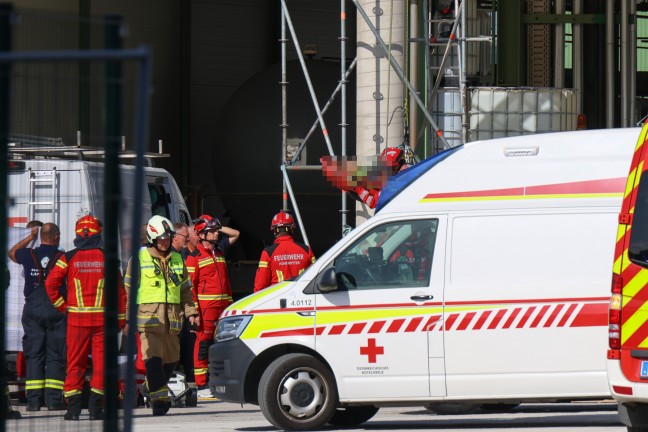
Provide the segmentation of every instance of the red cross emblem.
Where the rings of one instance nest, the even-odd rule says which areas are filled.
[[[384,354],[384,346],[376,346],[376,341],[374,338],[370,338],[366,347],[360,347],[360,355],[368,355],[368,363],[376,363],[377,359],[377,355],[381,355]]]

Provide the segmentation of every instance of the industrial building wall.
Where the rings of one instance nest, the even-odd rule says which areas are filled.
[[[228,210],[219,197],[221,193],[236,192],[220,189],[212,174],[218,169],[234,180],[251,178],[258,169],[264,170],[278,190],[272,192],[272,207],[259,212],[259,222],[252,228],[260,229],[281,205],[281,175],[278,164],[260,166],[251,158],[240,161],[221,158],[223,146],[236,147],[237,142],[219,142],[218,122],[225,108],[239,89],[252,78],[277,67],[281,59],[281,2],[277,0],[17,0],[14,7],[46,12],[64,13],[69,16],[69,34],[65,44],[33,46],[29,49],[78,49],[81,44],[79,34],[87,13],[92,17],[91,48],[104,48],[100,24],[102,16],[119,15],[125,24],[123,47],[130,48],[146,45],[151,48],[153,63],[148,151],[158,151],[158,140],[163,140],[165,153],[173,155],[170,160],[158,160],[156,164],[169,170],[177,180],[194,215],[201,211],[218,215],[229,223]],[[313,84],[323,105],[339,78],[340,32],[340,1],[287,0],[288,8],[301,47],[315,46],[313,60],[319,68],[319,77],[326,76],[326,85],[316,79]],[[80,117],[86,113],[79,101],[79,89],[72,83],[72,90],[55,98],[61,109],[54,110],[60,119],[44,117],[53,129],[36,127],[26,123],[20,132],[36,135],[64,136],[66,144],[73,144]],[[300,108],[302,119],[288,118],[288,124],[311,122],[317,118],[303,83],[303,74],[293,68],[288,87],[289,104],[293,108]],[[131,147],[134,112],[135,67],[124,68],[123,134]],[[91,118],[92,137],[84,137],[84,144],[101,144],[103,129],[102,84],[92,87],[88,114]],[[269,135],[280,134],[279,121],[266,121],[262,129],[255,117],[250,120],[249,128],[258,128],[259,142],[278,159],[281,154],[281,140]],[[258,101],[266,100],[267,108],[258,117],[281,112],[281,101],[267,98],[280,92],[280,79],[273,79],[258,92]],[[355,9],[351,2],[347,0],[347,66],[355,55]],[[330,221],[333,232],[328,241],[333,242],[339,237],[339,196],[335,196],[335,213]],[[335,146],[339,146],[339,114],[326,122]],[[263,229],[264,238],[256,237],[254,251],[248,258],[257,259],[264,242],[270,239],[269,231]],[[287,59],[294,62],[297,57],[293,42],[286,43]],[[309,145],[309,158],[325,153]],[[92,74],[103,74],[103,64],[93,65]],[[304,137],[305,131],[290,130],[291,138]],[[350,111],[346,121],[353,127],[356,113]],[[354,145],[355,132],[351,131],[347,135],[350,146]],[[354,84],[348,86],[347,94],[352,98],[356,89]],[[323,141],[319,128],[311,141]],[[299,102],[289,101],[297,94],[307,97]],[[309,179],[322,179],[318,172],[308,173]],[[56,33],[42,28],[43,35]],[[250,100],[250,105],[256,105],[256,96]],[[71,74],[78,74],[75,65]],[[329,187],[331,195],[338,192]],[[312,227],[320,221],[310,221]],[[22,105],[37,107],[35,103]]]
[[[225,210],[213,194],[218,192],[218,185],[213,185],[212,169],[232,169],[232,175],[251,175],[252,165],[229,167],[227,161],[217,168],[211,166],[212,154],[223,144],[217,141],[218,132],[215,127],[224,107],[239,87],[255,74],[280,61],[280,46],[281,4],[279,0],[193,0],[191,16],[191,96],[192,100],[191,133],[190,182],[193,186],[208,185],[200,190],[207,196],[204,202],[207,210],[222,214]],[[339,29],[340,2],[334,1],[288,0],[288,9],[301,46],[312,45],[317,47],[317,58],[338,59],[340,54]],[[351,41],[347,45],[347,52],[350,57],[355,57],[354,28],[348,29]],[[293,44],[290,40],[287,45],[288,60],[297,58]],[[280,142],[264,144],[276,146],[277,154],[281,153]],[[267,94],[259,94],[259,99],[263,99]],[[353,6],[350,2],[347,10],[351,11]],[[277,168],[277,178],[280,182],[280,173]]]
[[[19,20],[14,33],[13,50],[67,50],[80,48],[79,34],[82,23],[89,24],[90,39],[86,46],[93,49],[105,49],[103,19],[108,16],[120,16],[125,25],[123,48],[132,48],[144,45],[151,49],[153,64],[152,68],[149,151],[158,151],[158,140],[163,140],[165,152],[177,155],[180,150],[180,48],[180,2],[169,0],[139,0],[135,2],[126,0],[97,1],[59,0],[19,0],[13,2],[16,12],[24,11],[24,21]],[[14,94],[13,132],[35,135],[62,137],[67,145],[75,144],[79,121],[84,109],[78,102],[80,87],[78,62],[55,66],[49,65],[38,66],[41,85],[48,85],[42,76],[59,79],[50,89],[40,93],[39,99],[26,103],[23,97],[32,98],[34,93],[27,85],[19,87],[18,94]],[[122,67],[124,79],[122,89],[123,105],[122,126],[128,147],[132,146],[136,68],[134,62],[123,62]],[[89,107],[91,122],[90,135],[81,137],[84,145],[102,145],[101,138],[104,132],[102,98],[103,84],[92,84]],[[103,80],[104,64],[94,62],[91,67],[92,79]],[[170,170],[176,176],[181,168],[177,164],[162,161],[159,165]],[[88,8],[90,16],[81,16],[80,4]],[[26,67],[19,64],[14,66],[18,73]],[[35,66],[29,65],[31,72]]]
[[[279,23],[277,3],[265,0],[229,1],[193,0],[191,10],[191,104],[189,182],[193,186],[203,185],[197,193],[204,194],[215,193],[212,166],[213,155],[222,144],[216,141],[217,132],[215,126],[225,105],[240,86],[254,74],[278,60],[276,55]],[[232,169],[232,175],[244,175],[253,167],[249,166],[232,166],[225,162],[217,169]],[[193,194],[190,206],[202,208],[199,195]],[[216,210],[222,215],[222,209],[203,209],[212,212]],[[212,200],[218,205],[218,200]]]

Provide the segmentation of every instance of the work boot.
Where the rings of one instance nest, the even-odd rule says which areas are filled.
[[[5,390],[5,397],[6,405],[4,411],[6,420],[7,419],[20,419],[21,415],[19,411],[13,410],[10,399],[10,396],[8,387],[6,387]]]
[[[19,411],[11,410],[7,413],[6,419],[21,419],[22,417],[20,412]]]
[[[39,404],[28,404],[26,408],[26,411],[31,412],[40,411],[41,409],[41,405]]]
[[[39,389],[35,390],[30,390],[26,391],[27,399],[27,406],[26,411],[33,412],[40,411],[43,404],[43,389]]]
[[[76,394],[68,397],[68,402],[67,411],[63,418],[66,420],[73,420],[78,421],[82,408],[82,394]]]
[[[153,415],[156,416],[160,416],[164,415],[169,411],[171,404],[169,401],[157,399],[159,400],[156,400],[152,401],[152,407]]]
[[[90,420],[103,420],[103,396],[91,390],[91,392],[88,403],[88,408],[90,415]]]
[[[59,411],[66,410],[67,406],[64,399],[62,390],[57,392],[51,392],[48,394],[46,394],[46,403],[48,411]]]
[[[60,403],[56,403],[49,405],[48,406],[48,410],[51,411],[59,411],[66,410],[67,407],[65,403],[63,402],[58,402]]]

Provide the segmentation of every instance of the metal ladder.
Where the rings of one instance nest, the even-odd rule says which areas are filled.
[[[36,212],[40,206],[49,206],[51,209],[51,217],[50,221],[56,223],[55,219],[56,211],[56,185],[57,175],[56,168],[49,170],[33,170],[29,167],[28,172],[30,189],[28,206],[29,220],[33,220],[36,219]],[[37,189],[41,186],[50,186],[51,192],[51,199],[48,201],[37,201]]]

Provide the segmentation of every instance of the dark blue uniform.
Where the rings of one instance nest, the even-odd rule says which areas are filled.
[[[23,266],[25,281],[25,304],[22,317],[22,323],[25,335],[23,342],[23,349],[26,361],[26,393],[29,410],[38,410],[44,403],[51,409],[61,409],[65,406],[63,398],[63,386],[66,374],[66,318],[54,308],[45,290],[45,279],[49,271],[55,264],[62,252],[54,245],[41,245],[35,248],[24,248],[16,251],[16,261]]]
[[[182,365],[187,383],[192,383],[195,387],[194,360],[194,349],[196,334],[189,327],[189,321],[186,317],[183,322],[183,326],[179,335],[180,341],[180,357],[179,364]],[[197,406],[197,400],[196,389],[192,387],[192,392],[185,400],[186,406],[193,407]],[[183,248],[180,252],[184,262],[188,256],[198,254],[197,250],[190,252],[187,248]]]

